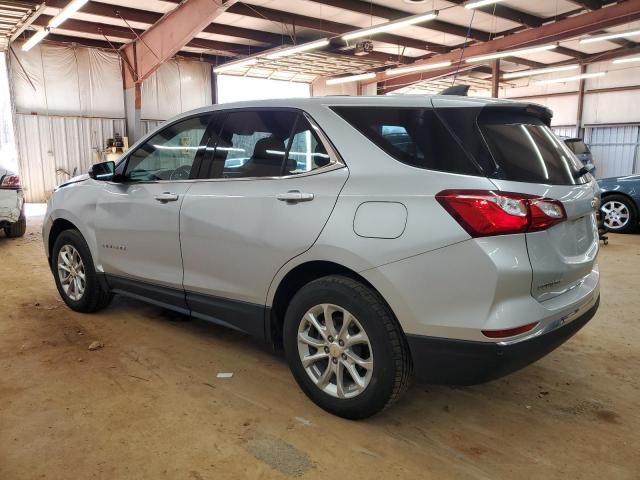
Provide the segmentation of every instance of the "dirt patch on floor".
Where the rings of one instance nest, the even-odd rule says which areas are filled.
[[[299,390],[282,358],[272,354],[245,335],[117,296],[111,307],[93,316],[70,312],[60,300],[45,261],[37,224],[31,224],[25,239],[0,239],[0,471],[1,480],[52,478],[136,479],[149,478],[185,479],[382,478],[423,479],[639,479],[640,473],[638,449],[640,378],[640,235],[611,235],[610,245],[601,249],[602,299],[600,311],[584,329],[558,350],[524,370],[485,385],[460,388],[414,385],[398,404],[377,417],[358,423],[335,418],[314,406]],[[233,373],[231,377],[218,378],[218,373]],[[88,350],[94,341],[102,347]]]

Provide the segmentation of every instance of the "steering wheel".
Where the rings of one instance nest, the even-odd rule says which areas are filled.
[[[182,165],[173,171],[170,176],[170,180],[188,180],[190,175],[191,167],[191,165]]]

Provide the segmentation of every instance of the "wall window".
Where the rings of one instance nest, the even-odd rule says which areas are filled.
[[[125,176],[131,181],[182,180],[190,178],[192,166],[198,153],[206,145],[205,132],[210,119],[210,115],[205,115],[188,119],[168,126],[155,135],[131,154],[129,158]]]

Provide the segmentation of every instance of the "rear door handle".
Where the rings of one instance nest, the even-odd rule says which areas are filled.
[[[281,201],[284,201],[288,203],[294,203],[310,201],[314,199],[314,193],[309,193],[301,192],[297,190],[292,190],[285,193],[276,194],[276,198]]]
[[[168,192],[162,192],[164,193],[155,196],[155,200],[156,200],[162,203],[173,202],[178,200],[179,199],[179,195]]]

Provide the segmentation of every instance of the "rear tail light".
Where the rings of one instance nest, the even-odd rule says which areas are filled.
[[[542,198],[531,195],[507,192],[478,190],[446,190],[435,195],[438,201],[458,222],[472,237],[478,237],[530,232],[544,230],[567,219],[563,204],[555,199]]]
[[[532,323],[509,329],[495,330],[482,330],[483,335],[490,338],[503,338],[510,337],[524,333],[529,331],[533,329],[540,322],[534,322]]]
[[[7,175],[2,178],[2,179],[0,183],[0,188],[12,188],[10,189],[19,188],[20,186],[20,177],[17,175]]]

